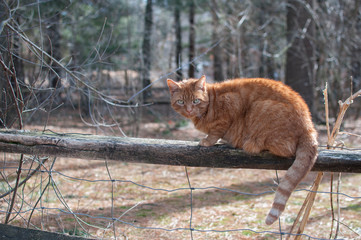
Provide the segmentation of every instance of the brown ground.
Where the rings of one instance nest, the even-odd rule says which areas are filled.
[[[13,225],[26,226],[33,206],[37,205],[38,209],[32,214],[30,227],[46,230],[105,239],[191,239],[190,218],[192,213],[193,239],[280,239],[280,235],[271,233],[279,231],[279,224],[269,226],[263,224],[273,199],[275,171],[259,170],[233,169],[187,168],[189,181],[184,167],[151,165],[101,161],[57,158],[47,160],[42,170],[53,169],[51,182],[47,171],[39,173],[30,179],[24,188],[19,189],[15,209],[24,211],[12,220]],[[338,232],[338,239],[357,239],[361,233],[361,174],[342,174],[339,191],[349,196],[340,195],[340,228]],[[152,122],[140,124],[138,137],[198,140],[203,136],[188,123],[170,113],[160,120],[143,114],[143,118]],[[330,194],[319,192],[304,233],[315,238],[329,238],[331,230]],[[113,134],[120,135],[119,131],[112,132],[105,128],[87,128],[75,113],[51,117],[46,128],[56,132],[104,134]],[[307,194],[306,190],[293,193],[281,218],[281,231],[287,231],[292,224]],[[7,154],[1,159],[3,168],[1,182],[1,194],[9,190],[7,182],[14,187],[17,168],[8,168],[17,165],[19,156]],[[361,120],[345,122],[344,131],[361,135]],[[348,147],[361,148],[360,137],[345,135],[339,137]],[[9,200],[9,196],[0,200],[1,220],[3,224]],[[330,174],[326,174],[320,187],[320,191],[330,192]],[[308,188],[316,174],[311,173],[298,188]],[[325,145],[325,127],[319,126],[321,145]],[[44,124],[28,125],[27,129],[43,130]],[[24,168],[31,168],[31,158],[26,161]],[[71,214],[64,214],[70,210],[77,214],[77,219]],[[122,129],[126,132],[134,132],[125,125]],[[240,192],[255,194],[265,193],[259,196],[241,194]],[[22,180],[28,171],[23,170]],[[338,182],[334,181],[334,192]],[[333,195],[336,207],[336,195]],[[37,202],[42,192],[41,201]],[[195,189],[191,192],[189,185]],[[283,172],[277,172],[281,177]],[[114,225],[112,219],[117,219]]]

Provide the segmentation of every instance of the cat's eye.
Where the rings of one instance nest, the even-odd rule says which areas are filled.
[[[200,103],[200,99],[195,99],[194,101],[193,99],[193,104],[199,104]]]
[[[184,101],[182,100],[177,100],[177,104],[180,105],[184,105]]]

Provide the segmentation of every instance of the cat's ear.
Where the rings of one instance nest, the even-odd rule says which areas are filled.
[[[196,84],[196,86],[197,88],[203,90],[201,91],[205,91],[206,87],[206,76],[204,75],[202,75],[198,80]]]
[[[180,86],[174,81],[170,79],[167,79],[167,84],[172,95],[174,95],[172,94],[180,89]]]

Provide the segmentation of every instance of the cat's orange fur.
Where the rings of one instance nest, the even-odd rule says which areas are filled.
[[[235,79],[213,84],[206,83],[205,75],[198,79],[191,79],[178,82],[168,79],[167,83],[171,94],[171,104],[175,111],[192,120],[196,128],[209,135],[200,141],[200,146],[212,146],[220,139],[225,140],[234,147],[241,148],[252,155],[267,150],[278,156],[285,157],[297,157],[282,179],[277,189],[272,207],[266,219],[266,224],[270,225],[277,220],[285,208],[286,203],[295,188],[311,169],[317,157],[317,133],[313,125],[308,107],[300,95],[279,81],[259,78],[247,79]]]

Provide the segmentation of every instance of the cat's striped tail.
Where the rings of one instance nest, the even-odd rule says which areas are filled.
[[[312,168],[317,158],[317,141],[316,136],[312,136],[311,134],[300,138],[297,148],[296,153],[296,157],[294,162],[288,170],[285,175],[282,179],[277,189],[272,207],[265,221],[267,225],[273,224],[280,216],[284,210],[287,202],[291,194],[297,186]]]

